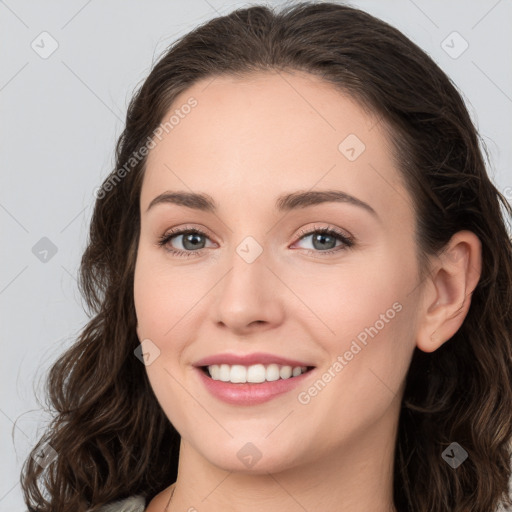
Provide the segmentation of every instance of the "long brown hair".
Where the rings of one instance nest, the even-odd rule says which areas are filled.
[[[80,288],[90,309],[92,318],[71,348],[50,369],[46,389],[55,417],[23,466],[21,481],[29,511],[80,512],[138,493],[150,500],[176,479],[180,437],[158,405],[144,367],[133,352],[138,347],[133,292],[133,280],[140,225],[139,200],[146,158],[133,158],[153,135],[177,96],[200,79],[222,75],[242,75],[257,71],[301,70],[320,77],[380,116],[392,140],[395,159],[413,200],[417,224],[417,245],[424,275],[428,274],[427,256],[440,252],[455,232],[466,229],[475,233],[482,242],[483,269],[466,318],[455,336],[431,354],[415,349],[406,379],[394,461],[394,502],[399,512],[491,512],[501,501],[511,504],[507,488],[511,472],[512,406],[512,249],[504,218],[512,217],[512,209],[487,176],[477,133],[459,93],[444,72],[419,48],[398,30],[362,11],[341,4],[301,2],[276,12],[264,6],[247,7],[207,22],[174,43],[158,61],[129,104],[125,128],[116,146],[116,166],[98,193],[90,228],[89,241],[81,261]],[[455,440],[468,452],[468,458],[455,470],[444,461],[441,453]],[[57,452],[57,458],[45,468],[31,457],[47,445]]]

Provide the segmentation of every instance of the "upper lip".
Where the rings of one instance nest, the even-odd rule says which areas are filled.
[[[255,353],[239,355],[235,354],[226,353],[224,354],[218,354],[206,357],[194,363],[194,366],[199,367],[221,364],[250,366],[256,364],[264,364],[262,365],[277,364],[282,366],[303,367],[312,367],[313,365],[307,362],[287,358],[267,353]]]

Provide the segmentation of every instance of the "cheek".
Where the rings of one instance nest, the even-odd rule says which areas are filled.
[[[161,255],[155,254],[155,250],[142,249],[139,253],[135,268],[134,283],[134,298],[138,327],[138,335],[144,337],[162,341],[167,338],[178,323],[184,318],[194,305],[198,303],[205,292],[206,283],[201,279],[197,279],[197,273],[192,270],[193,266],[170,266]]]
[[[137,333],[140,341],[148,339],[158,347],[159,352],[152,362],[145,367],[151,386],[160,405],[173,425],[181,430],[187,431],[186,424],[187,415],[183,411],[191,411],[195,408],[188,394],[184,393],[179,383],[182,379],[173,378],[177,371],[183,348],[191,327],[187,322],[187,313],[191,309],[193,301],[198,302],[198,287],[187,286],[186,272],[178,268],[171,272],[169,265],[162,265],[162,257],[158,258],[154,250],[142,248],[138,254],[134,277],[134,300],[137,319]]]
[[[325,334],[331,349],[343,349],[345,341],[354,337],[376,323],[380,331],[384,332],[382,321],[388,326],[387,320],[394,322],[399,305],[392,306],[397,302],[403,306],[415,274],[414,262],[403,256],[399,257],[394,254],[375,251],[375,254],[367,253],[364,258],[355,257],[336,267],[317,268],[314,273],[297,271],[293,280],[295,293],[309,310],[308,317],[315,315],[319,334]],[[291,273],[287,280],[292,279]],[[381,321],[381,315],[386,317]]]
[[[297,293],[308,297],[308,307],[316,316],[318,340],[327,355],[326,380],[337,382],[332,387],[332,400],[348,403],[357,397],[353,405],[363,396],[369,403],[386,402],[390,398],[389,391],[397,392],[406,373],[414,347],[415,315],[414,294],[410,294],[416,274],[415,260],[404,254],[382,253],[365,261],[359,260],[336,271],[331,270],[323,275],[316,275],[313,288],[309,279],[300,280],[304,286]],[[338,278],[332,279],[338,273]]]
[[[405,256],[390,253],[388,257],[384,255],[356,275],[351,276],[349,286],[350,290],[346,297],[340,297],[345,309],[344,321],[338,321],[337,327],[343,334],[343,351],[348,353],[347,358],[352,357],[350,353],[357,353],[353,356],[354,366],[365,365],[362,374],[371,375],[371,370],[380,371],[379,375],[393,375],[398,377],[407,361],[413,347],[414,316],[410,293],[416,270],[414,261]],[[389,385],[395,390],[399,383],[394,377],[389,380]]]

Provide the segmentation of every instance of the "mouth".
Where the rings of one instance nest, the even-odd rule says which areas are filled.
[[[280,396],[290,395],[293,389],[305,384],[307,380],[312,380],[316,367],[304,360],[292,359],[274,354],[260,352],[247,354],[235,354],[226,352],[206,357],[194,363],[195,370],[200,382],[212,396],[230,405],[243,406],[251,406],[270,401]]]
[[[260,363],[247,366],[239,364],[225,364],[200,365],[199,369],[208,377],[213,380],[235,384],[259,384],[267,382],[273,382],[281,380],[287,380],[296,378],[314,369],[314,366],[298,366],[274,364],[265,365]]]

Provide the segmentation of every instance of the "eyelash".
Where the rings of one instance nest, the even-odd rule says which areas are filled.
[[[313,250],[307,249],[307,254],[319,254],[327,256],[353,247],[354,243],[353,238],[347,236],[333,227],[315,227],[313,229],[307,230],[301,230],[297,235],[299,240],[313,234],[319,233],[332,236],[341,241],[343,245],[336,248],[325,251]],[[208,234],[197,228],[185,228],[168,232],[161,236],[158,241],[158,246],[162,247],[168,252],[179,257],[186,257],[199,256],[203,249],[192,251],[184,251],[167,247],[167,245],[172,238],[181,235],[196,234],[208,237]]]

